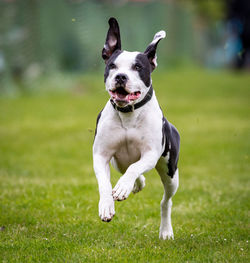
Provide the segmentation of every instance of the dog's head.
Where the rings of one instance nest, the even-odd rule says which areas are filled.
[[[121,50],[121,43],[119,27],[117,20],[114,18],[109,18],[109,28],[104,47],[102,51],[102,57],[106,64],[104,78],[106,89],[115,103],[120,107],[124,107],[128,105],[131,105],[142,100],[147,93],[151,85],[151,72],[157,67],[156,57],[157,59],[156,52],[157,46],[160,40],[166,36],[165,31],[161,31],[155,34],[153,41],[151,42],[143,53],[139,52],[130,52]]]

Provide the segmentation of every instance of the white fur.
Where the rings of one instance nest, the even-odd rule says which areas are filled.
[[[163,29],[162,31],[157,32],[154,37],[152,42],[150,43],[153,44],[154,44],[158,41],[166,37],[166,33]]]
[[[108,164],[111,160],[115,167],[124,174],[120,179],[114,189],[113,197],[118,200],[127,198],[130,193],[133,189],[135,181],[139,176],[155,167],[156,164],[162,152],[162,146],[161,142],[162,138],[162,114],[157,102],[156,98],[153,94],[153,97],[147,104],[133,112],[124,114],[124,113],[114,111],[113,107],[108,101],[102,113],[102,118],[100,119],[93,149],[94,154],[94,169],[96,169],[97,179],[99,174],[105,174],[105,178],[109,178],[109,173]],[[105,184],[105,190],[101,189],[100,193],[106,192],[108,191],[110,196],[110,187]],[[102,168],[100,168],[100,159],[106,159],[101,162]],[[155,116],[154,120],[151,116]],[[99,165],[95,165],[97,161]]]
[[[133,52],[123,51],[117,58],[115,61],[116,68],[111,70],[110,69],[109,76],[106,81],[106,90],[115,89],[115,82],[116,84],[115,78],[119,73],[125,74],[128,76],[128,80],[126,85],[126,89],[131,93],[138,91],[142,92],[140,98],[133,102],[132,104],[136,103],[143,99],[148,90],[145,86],[143,82],[140,78],[138,72],[132,69],[133,64],[135,63],[135,59],[139,52]]]
[[[100,197],[99,206],[99,216],[104,221],[110,221],[113,217],[115,213],[114,204],[114,200],[123,200],[127,198],[132,191],[135,193],[141,190],[145,185],[144,173],[156,167],[164,186],[164,195],[161,203],[162,217],[160,231],[160,239],[174,238],[171,223],[171,197],[176,192],[178,185],[178,170],[172,180],[167,174],[167,169],[166,160],[161,156],[165,146],[166,145],[162,145],[162,113],[154,92],[151,100],[141,107],[130,113],[123,113],[115,110],[109,101],[103,110],[97,128],[97,132],[93,147],[93,154],[94,170],[98,181]],[[124,51],[115,61],[117,68],[110,71],[109,75],[106,81],[106,90],[112,89],[114,82],[114,77],[120,73],[127,74],[129,79],[127,83],[129,91],[141,91],[141,100],[144,97],[148,90],[136,71],[132,70],[131,67],[135,61],[135,58],[138,52],[130,52]],[[123,174],[113,189],[110,180],[110,172],[109,163],[111,163],[117,170]],[[165,158],[169,158],[168,154]]]

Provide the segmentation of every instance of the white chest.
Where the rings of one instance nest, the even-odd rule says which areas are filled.
[[[147,143],[145,143],[145,138],[139,129],[133,128],[132,129],[126,130],[125,129],[120,131],[118,140],[115,140],[116,142],[114,158],[120,170],[126,170],[128,166],[135,162],[139,160],[142,154],[145,150],[145,147],[147,147]]]
[[[113,107],[109,102],[107,105],[102,114],[97,130],[97,135],[94,146],[94,153],[98,153],[104,156],[112,162],[123,173],[131,164],[140,160],[143,155],[153,149],[160,156],[162,152],[162,113],[154,96],[147,104],[133,112],[126,114],[114,111]]]

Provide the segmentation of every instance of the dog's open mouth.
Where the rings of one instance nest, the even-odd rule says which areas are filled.
[[[131,93],[127,92],[123,87],[119,87],[114,90],[109,90],[109,92],[112,98],[113,99],[119,102],[124,102],[128,103],[137,99],[140,97],[141,93],[142,92],[138,91]]]

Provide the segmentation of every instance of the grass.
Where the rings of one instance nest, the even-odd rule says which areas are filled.
[[[250,125],[249,121],[250,75],[230,72],[208,72],[196,70],[153,74],[154,87],[163,110],[168,119],[175,124],[181,135],[180,178],[180,187],[174,199],[172,218],[175,235],[175,241],[162,241],[157,238],[160,221],[160,202],[163,190],[159,177],[154,170],[146,174],[146,188],[137,195],[131,195],[127,201],[116,203],[116,216],[110,224],[101,222],[98,217],[98,187],[92,167],[92,146],[96,117],[108,98],[104,90],[102,76],[96,75],[69,78],[66,82],[70,89],[59,92],[49,92],[50,85],[65,85],[64,79],[56,83],[44,80],[38,83],[40,92],[32,93],[14,98],[2,97],[0,103],[0,262],[249,262],[249,173]],[[112,170],[112,184],[118,180],[119,175]]]

